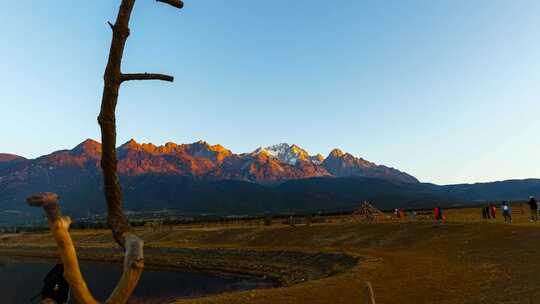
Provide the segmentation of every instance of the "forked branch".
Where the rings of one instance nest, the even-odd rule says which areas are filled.
[[[71,221],[69,217],[62,216],[58,200],[58,195],[51,193],[44,193],[31,196],[27,200],[28,204],[35,207],[42,207],[47,215],[49,227],[55,239],[64,268],[64,277],[72,289],[74,298],[77,303],[88,304],[97,304],[99,303],[92,295],[81,273],[75,248],[69,232]],[[117,286],[109,298],[106,303],[117,304],[126,303],[137,284],[144,268],[143,255],[143,241],[139,239],[136,235],[129,233],[126,237],[125,252],[123,269],[123,273]]]
[[[53,193],[44,193],[32,196],[27,199],[28,204],[35,207],[42,207],[47,215],[49,228],[54,237],[57,244],[60,257],[64,266],[64,277],[71,287],[73,291],[73,296],[78,303],[93,304],[99,303],[93,297],[87,286],[85,281],[81,273],[74,245],[68,230],[72,220],[68,217],[63,217],[58,202],[58,196]]]

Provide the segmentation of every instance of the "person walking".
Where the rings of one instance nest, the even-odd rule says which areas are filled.
[[[534,196],[530,196],[529,198],[528,205],[529,205],[531,214],[530,215],[530,222],[538,222],[538,205],[537,201]]]
[[[435,207],[437,208],[434,208],[434,214],[435,222],[438,224],[442,222],[444,225],[446,218],[444,214],[443,209],[439,207]]]
[[[486,219],[489,220],[491,219],[491,211],[490,204],[488,204],[484,207],[484,211],[486,215]]]
[[[509,203],[505,201],[503,201],[501,206],[502,212],[504,219],[505,223],[512,223],[512,212],[511,207]]]
[[[496,213],[497,209],[495,204],[491,204],[490,207],[490,213],[491,217],[495,222],[496,218]]]
[[[439,208],[439,220],[444,224],[446,221],[446,217],[445,213],[442,208]]]
[[[417,213],[416,210],[412,210],[410,213],[411,217],[410,215],[410,222],[415,222],[416,220]]]

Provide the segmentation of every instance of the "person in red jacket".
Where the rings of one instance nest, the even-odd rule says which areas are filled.
[[[491,218],[495,220],[496,218],[496,214],[497,208],[495,204],[491,204],[490,209],[491,214]]]
[[[446,217],[444,213],[442,208],[438,207],[437,207],[435,208],[434,209],[434,216],[435,220],[437,223],[441,223],[442,221],[443,225],[446,221]]]
[[[435,207],[434,210],[434,218],[436,222],[440,220],[440,209],[439,207]]]

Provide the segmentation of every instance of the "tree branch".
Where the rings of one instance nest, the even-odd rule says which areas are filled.
[[[99,302],[95,300],[87,286],[85,281],[81,273],[76,251],[69,232],[71,221],[69,217],[61,216],[60,207],[58,200],[58,195],[51,193],[41,193],[27,198],[27,202],[30,206],[43,208],[48,218],[49,227],[55,239],[64,268],[63,276],[72,288],[74,297],[77,303],[86,304],[98,304]],[[143,249],[144,245],[143,241],[133,233],[127,232],[124,236],[125,242],[124,246],[125,252],[123,268],[123,273],[115,289],[109,298],[105,303],[112,304],[120,304],[127,303],[130,296],[137,285],[144,267]]]
[[[364,281],[364,294],[363,303],[368,304],[375,304],[375,298],[373,290],[371,283],[366,281],[365,283]]]
[[[164,81],[173,82],[175,77],[171,76],[162,74],[150,73],[135,73],[133,74],[122,74],[121,76],[121,80],[122,82],[126,81],[139,80],[160,80]]]
[[[184,5],[184,3],[180,0],[156,0],[156,2],[160,2],[168,4],[179,9],[182,9]]]
[[[58,196],[53,193],[44,193],[31,196],[27,199],[27,203],[31,206],[36,207],[42,207],[47,215],[49,227],[56,241],[61,259],[64,266],[64,271],[63,276],[72,288],[74,297],[77,303],[92,304],[98,304],[91,294],[81,273],[74,245],[69,233],[69,229],[71,222],[71,218],[61,216],[60,207],[58,203]]]
[[[127,233],[125,237],[125,252],[123,268],[123,273],[117,286],[109,298],[105,303],[126,303],[136,287],[143,271],[144,265],[143,249],[144,245],[143,241],[133,233]]]

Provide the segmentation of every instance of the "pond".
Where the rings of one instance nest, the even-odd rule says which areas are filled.
[[[129,303],[166,303],[179,298],[198,297],[227,292],[247,290],[258,288],[268,288],[276,285],[272,281],[260,278],[245,277],[233,275],[216,275],[187,272],[150,269],[146,268],[141,278],[140,282]],[[40,292],[43,279],[49,271],[58,262],[53,260],[0,258],[0,291],[3,303],[20,304],[28,304],[33,296]],[[121,265],[95,262],[82,262],[81,269],[91,291],[98,300],[105,300],[115,287],[121,275]]]

